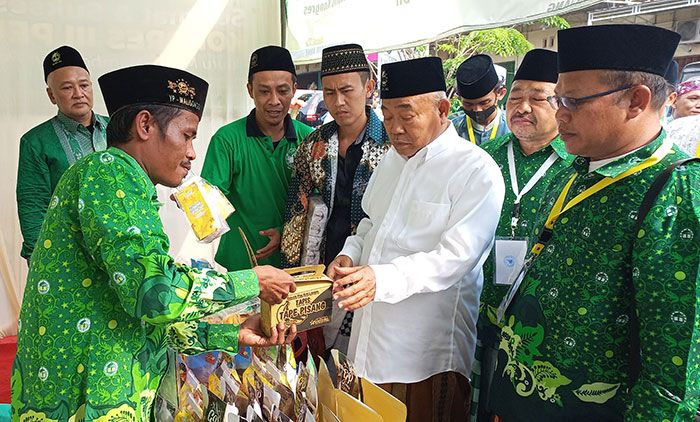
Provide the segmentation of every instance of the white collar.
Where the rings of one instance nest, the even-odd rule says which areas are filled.
[[[588,172],[590,173],[595,171],[610,163],[611,163],[621,158],[634,153],[640,149],[645,147],[647,145],[643,145],[643,146],[624,154],[609,158],[600,160],[592,161],[589,162],[589,168]]]

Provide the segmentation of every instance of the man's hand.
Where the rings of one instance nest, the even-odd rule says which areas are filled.
[[[258,260],[262,259],[267,258],[273,254],[275,250],[279,248],[281,241],[281,236],[278,230],[274,228],[270,228],[259,232],[260,236],[266,236],[270,239],[267,245],[261,249],[257,250],[255,256]]]
[[[327,276],[333,280],[335,280],[338,275],[337,269],[345,267],[353,267],[353,262],[351,258],[345,255],[339,255],[330,263],[328,267],[326,272]]]
[[[271,335],[268,339],[262,331],[260,327],[260,315],[258,314],[250,317],[241,324],[238,337],[239,347],[244,346],[249,346],[264,347],[285,344],[291,344],[297,332],[296,325],[292,325],[286,333],[284,323],[281,323],[276,327],[271,327]]]
[[[333,292],[333,300],[341,300],[338,304],[340,308],[349,312],[361,308],[374,300],[376,292],[376,281],[374,272],[370,266],[364,266],[360,267],[341,267],[337,268],[337,277],[343,277],[334,281]]]
[[[268,265],[253,268],[257,276],[260,288],[260,298],[266,302],[272,304],[278,304],[287,297],[288,293],[296,291],[296,285],[294,280],[291,275],[283,271]]]

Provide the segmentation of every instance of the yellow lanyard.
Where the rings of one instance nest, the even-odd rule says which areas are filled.
[[[469,139],[471,143],[476,144],[476,141],[473,126],[470,117],[465,115],[465,120],[466,118]],[[495,122],[490,135],[489,140],[493,140],[496,136],[500,122],[500,115],[498,115]]]
[[[555,223],[560,215],[594,194],[615,183],[627,177],[651,166],[655,164],[665,157],[670,151],[673,144],[667,140],[659,147],[653,155],[633,167],[614,177],[606,177],[577,195],[564,205],[565,199],[578,173],[574,173],[559,195],[554,205],[547,218],[543,232],[549,231],[551,233],[545,238],[540,235],[537,242],[532,248],[531,253],[538,255],[543,249],[550,236]]]
[[[696,150],[695,157],[700,157],[700,139],[698,139],[697,147]]]

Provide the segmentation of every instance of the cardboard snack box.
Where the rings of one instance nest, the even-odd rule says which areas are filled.
[[[325,265],[313,265],[286,269],[284,270],[294,277],[296,284],[296,291],[289,294],[287,298],[279,304],[273,305],[261,300],[261,328],[266,335],[271,336],[271,327],[275,326],[280,322],[284,322],[285,326],[297,324],[297,331],[301,332],[330,323],[332,308],[332,280],[324,274]]]

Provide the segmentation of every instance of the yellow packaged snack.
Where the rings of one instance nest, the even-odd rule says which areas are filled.
[[[318,409],[320,413],[323,406],[327,407],[332,413],[337,414],[336,409],[335,389],[327,367],[323,359],[320,359],[317,383]]]
[[[198,176],[191,175],[179,186],[175,189],[173,194],[180,208],[184,211],[197,239],[204,243],[209,243],[229,230],[226,218],[235,210],[228,200],[217,188]]]
[[[361,379],[362,391],[362,401],[368,406],[378,413],[385,421],[405,421],[407,417],[407,410],[406,405],[386,391],[366,379]]]
[[[374,410],[350,395],[340,390],[335,389],[335,393],[338,418],[342,421],[382,422],[385,420]]]

